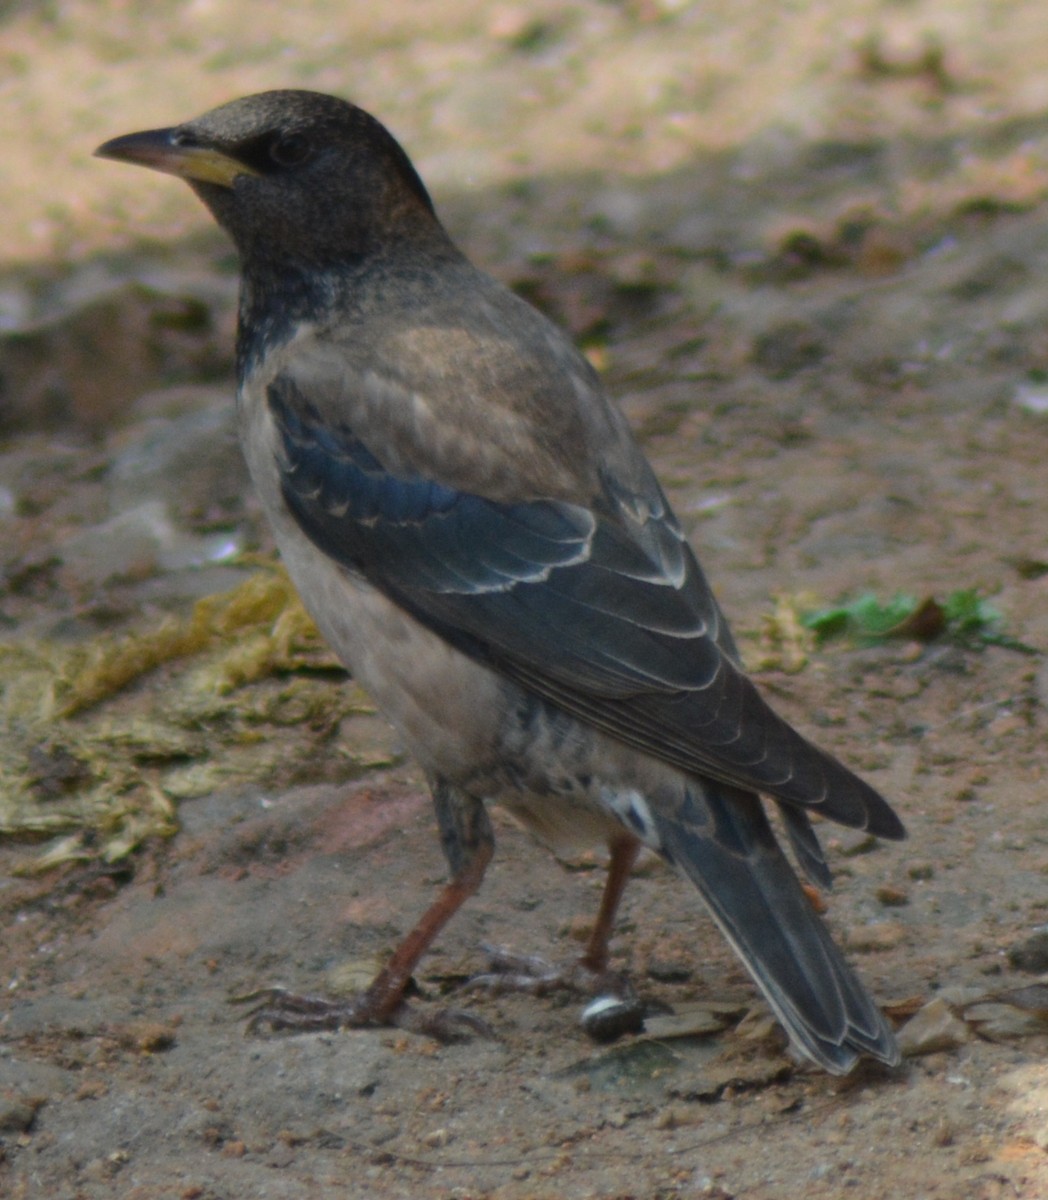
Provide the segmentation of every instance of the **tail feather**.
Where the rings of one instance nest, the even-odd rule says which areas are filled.
[[[890,1026],[833,942],[805,894],[775,838],[760,800],[755,794],[704,779],[692,779],[673,813],[659,806],[652,814],[664,855],[692,880],[721,930],[741,958],[795,1044],[809,1057],[832,1073],[846,1073],[863,1053],[892,1066],[899,1061],[899,1051]]]
[[[809,880],[818,887],[828,891],[832,889],[833,879],[821,845],[808,817],[807,811],[786,803],[780,803],[778,807],[789,842],[797,862]]]

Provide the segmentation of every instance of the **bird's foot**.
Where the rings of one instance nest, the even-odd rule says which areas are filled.
[[[312,1032],[371,1026],[389,1026],[428,1036],[445,1043],[468,1040],[472,1037],[495,1038],[494,1032],[486,1022],[472,1014],[458,1009],[436,1009],[431,1011],[414,1007],[402,999],[391,1007],[383,1006],[368,990],[343,1000],[336,1000],[314,995],[301,995],[279,988],[269,988],[233,998],[234,1003],[253,1003],[257,1006],[248,1014],[247,1033],[278,1032]]]
[[[522,955],[506,948],[483,944],[481,948],[488,957],[488,971],[467,981],[464,987],[469,990],[482,990],[494,995],[519,992],[542,996],[562,990],[590,996],[613,996],[625,1001],[636,1001],[636,992],[629,978],[623,973],[592,965],[583,957],[560,964],[552,963],[539,955]]]
[[[521,955],[505,948],[483,945],[489,964],[488,973],[471,978],[463,987],[495,995],[517,992],[540,996],[563,990],[594,997],[581,1013],[580,1023],[587,1034],[597,1042],[610,1042],[627,1033],[637,1033],[643,1029],[645,1017],[662,1010],[660,1006],[653,1008],[640,998],[626,974],[588,963],[585,955],[564,964],[552,964],[540,956]]]

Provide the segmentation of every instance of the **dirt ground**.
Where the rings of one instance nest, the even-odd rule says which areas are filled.
[[[1048,1196],[1048,1003],[1037,981],[1048,969],[1048,531],[1048,45],[1040,3],[736,3],[386,3],[380,13],[305,0],[290,21],[228,0],[143,6],[84,2],[4,6],[0,99],[5,219],[0,235],[0,784],[0,1195],[26,1200],[420,1197],[992,1200]],[[613,952],[644,994],[682,1017],[602,1047],[580,1030],[578,997],[455,997],[490,942],[566,958],[583,937],[603,880],[598,858],[560,865],[498,813],[499,853],[484,885],[418,972],[419,1003],[463,1003],[500,1036],[447,1047],[392,1031],[250,1038],[230,997],[277,983],[312,992],[353,986],[424,908],[445,871],[420,779],[383,724],[303,632],[269,616],[176,652],[156,648],[202,599],[265,575],[270,542],[240,468],[229,419],[235,264],[185,188],[89,158],[105,137],[183,118],[246,91],[289,84],[341,92],[376,112],[402,137],[455,234],[473,256],[574,331],[635,423],[768,695],[785,714],[894,799],[911,837],[891,847],[822,825],[836,879],[826,917],[874,994],[903,1028],[904,1066],[836,1080],[791,1062],[743,972],[685,884],[650,860],[629,887]],[[866,592],[943,598],[975,588],[1001,613],[1008,646],[900,638],[875,645],[791,640],[787,617],[802,592],[825,604]],[[70,706],[71,663],[111,667],[107,687]],[[119,647],[153,654],[115,679]]]

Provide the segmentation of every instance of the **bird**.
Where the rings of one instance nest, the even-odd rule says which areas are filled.
[[[565,976],[605,979],[616,912],[636,857],[646,846],[689,881],[766,999],[799,1056],[834,1074],[848,1073],[862,1057],[895,1066],[900,1054],[891,1026],[833,941],[797,873],[824,889],[833,879],[810,818],[817,815],[889,840],[906,836],[900,817],[878,791],[776,714],[743,669],[737,645],[701,567],[649,463],[593,367],[558,326],[468,259],[451,238],[407,153],[379,120],[345,99],[306,90],[273,90],[233,100],[179,125],[118,136],[97,148],[97,156],[170,173],[186,181],[236,245],[241,272],[236,349],[238,431],[243,452],[283,561],[324,638],[394,726],[428,781],[449,879],[367,988],[346,1000],[270,992],[260,1015],[271,1030],[392,1024],[431,1029],[405,998],[415,968],[442,928],[479,887],[495,848],[488,805],[498,804],[556,852],[606,845],[608,876],[589,943]],[[766,805],[777,809],[793,863],[776,836]]]

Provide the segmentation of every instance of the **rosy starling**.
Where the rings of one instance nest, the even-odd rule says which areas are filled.
[[[237,351],[239,429],[243,450],[287,567],[324,637],[394,725],[429,781],[451,879],[367,990],[343,1002],[278,994],[258,1016],[269,1027],[312,1028],[414,1021],[403,997],[413,969],[442,926],[478,887],[494,848],[486,803],[501,804],[555,849],[605,843],[610,849],[609,877],[592,937],[572,977],[603,981],[615,911],[640,846],[651,848],[692,883],[799,1050],[831,1072],[846,1072],[862,1054],[893,1065],[900,1056],[890,1027],[835,946],[776,840],[759,794],[775,802],[797,864],[820,887],[830,873],[809,819],[811,813],[887,838],[903,837],[901,822],[878,792],[776,715],[743,672],[731,632],[651,468],[590,364],[546,317],[469,262],[441,226],[425,187],[400,145],[373,116],[340,99],[304,91],[275,91],[235,100],[185,124],[113,139],[98,154],[174,174],[187,181],[237,245],[242,268]]]

